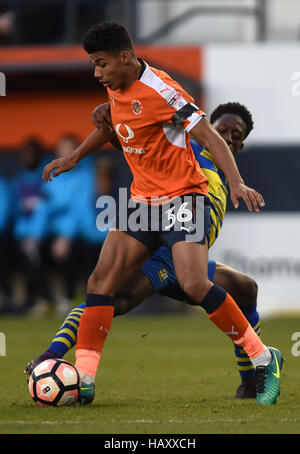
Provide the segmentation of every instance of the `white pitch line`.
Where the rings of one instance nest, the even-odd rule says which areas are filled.
[[[201,423],[199,424],[214,423],[220,421],[216,419],[198,419],[190,421],[184,420],[176,420],[172,419],[163,421],[161,420],[151,420],[142,419],[138,420],[115,420],[105,421],[101,420],[91,421],[65,420],[63,424],[68,424],[73,425],[78,424],[82,425],[83,424],[89,425],[90,424],[190,424]],[[8,424],[31,425],[44,425],[59,424],[58,421],[19,421],[9,420],[7,421],[0,421],[0,426]],[[250,420],[242,419],[237,419],[230,418],[226,419],[221,419],[221,423],[222,422],[227,423],[243,423]],[[300,422],[300,418],[295,418],[291,419],[287,418],[283,418],[279,422],[286,423]]]

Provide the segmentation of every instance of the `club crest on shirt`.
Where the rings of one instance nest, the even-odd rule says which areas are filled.
[[[168,274],[166,269],[163,269],[159,271],[158,274],[159,278],[161,281],[162,282],[168,278]]]
[[[140,115],[141,114],[143,109],[142,105],[140,101],[135,99],[136,100],[132,100],[131,103],[132,112],[136,115]]]

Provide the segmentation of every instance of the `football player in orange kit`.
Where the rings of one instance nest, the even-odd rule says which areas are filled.
[[[210,207],[207,189],[207,181],[196,160],[190,145],[189,134],[210,151],[214,161],[226,175],[233,205],[237,208],[239,198],[243,199],[250,211],[258,211],[264,204],[262,196],[255,190],[246,186],[238,170],[230,149],[206,118],[204,113],[194,104],[191,96],[164,72],[148,66],[144,61],[136,57],[131,39],[126,29],[121,24],[107,22],[91,27],[82,44],[95,68],[95,77],[107,88],[113,127],[117,134],[133,176],[131,191],[132,200],[139,203],[148,215],[148,230],[137,230],[129,225],[122,231],[118,216],[115,229],[110,231],[105,241],[97,264],[88,281],[86,308],[81,318],[76,349],[76,366],[83,381],[79,400],[83,404],[93,401],[95,388],[94,382],[105,340],[110,330],[114,312],[116,292],[149,258],[162,243],[171,249],[177,278],[181,288],[188,296],[205,309],[211,321],[247,353],[261,378],[256,400],[262,404],[275,403],[280,390],[280,373],[282,354],[278,350],[264,345],[229,294],[208,279],[208,240],[210,228]],[[186,231],[186,216],[181,216],[183,212],[197,226],[202,225],[201,235],[192,241]],[[151,230],[152,205],[159,208],[158,227]],[[75,163],[83,157],[79,154],[73,156]],[[173,211],[169,210],[170,200],[173,204]],[[166,212],[170,222],[166,225]],[[175,221],[181,223],[180,229]],[[44,179],[49,177],[48,171]]]

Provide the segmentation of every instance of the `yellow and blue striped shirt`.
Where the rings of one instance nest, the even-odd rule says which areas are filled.
[[[208,179],[208,190],[211,203],[210,222],[211,220],[210,242],[209,246],[212,246],[218,236],[222,226],[226,209],[226,204],[228,192],[226,176],[215,164],[209,151],[202,147],[195,141],[191,140],[191,143],[195,157],[205,175]]]

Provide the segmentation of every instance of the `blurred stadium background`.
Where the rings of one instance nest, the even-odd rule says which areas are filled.
[[[114,193],[117,187],[130,187],[130,174],[121,153],[110,148],[87,159],[70,177],[64,175],[45,189],[41,179],[43,164],[55,155],[67,153],[92,130],[91,113],[95,107],[106,99],[106,94],[93,77],[93,70],[80,44],[83,33],[93,24],[105,20],[118,20],[128,27],[136,46],[136,53],[150,64],[165,69],[185,87],[208,115],[220,103],[235,101],[245,104],[253,115],[254,129],[247,140],[245,150],[238,159],[239,168],[247,183],[261,192],[266,200],[266,208],[259,214],[247,213],[244,205],[235,213],[230,203],[221,236],[211,251],[211,256],[251,275],[259,285],[259,312],[266,316],[299,311],[300,245],[297,237],[300,227],[298,180],[300,168],[300,130],[299,126],[300,86],[299,42],[300,38],[300,2],[296,0],[242,0],[238,1],[168,0],[0,0],[0,71],[5,75],[6,87],[2,83],[0,105],[1,126],[0,143],[0,284],[2,313],[22,308],[30,310],[46,304],[53,305],[62,313],[75,301],[83,297],[86,278],[96,259],[103,237],[95,229],[95,194]],[[154,297],[138,312],[189,310],[163,299]],[[54,281],[44,281],[49,274]]]

